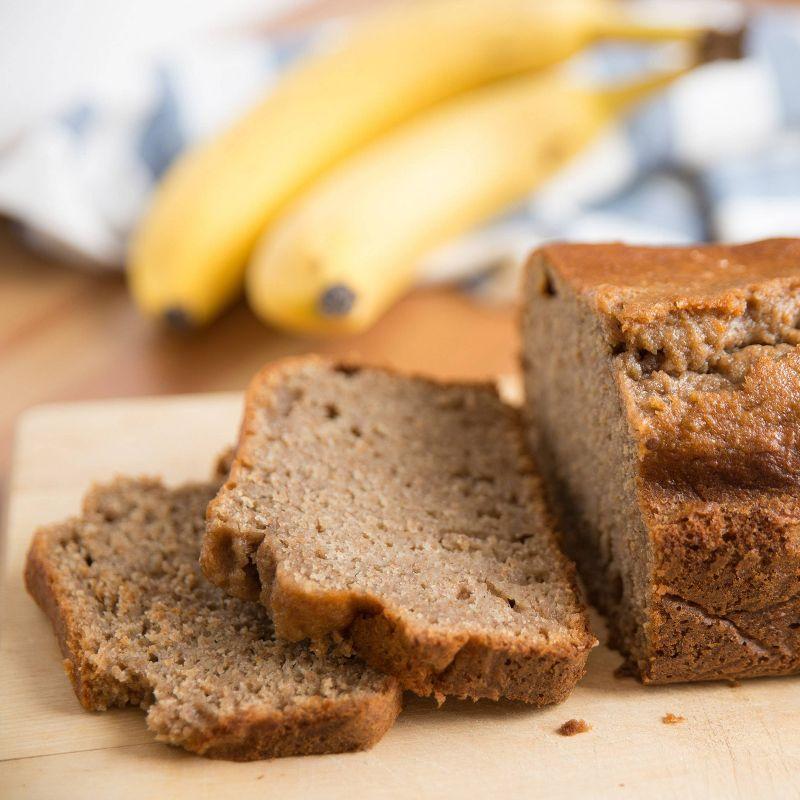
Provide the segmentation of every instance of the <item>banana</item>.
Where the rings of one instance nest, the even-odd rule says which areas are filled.
[[[560,69],[477,90],[419,117],[347,160],[300,198],[264,236],[249,267],[246,279],[247,298],[258,315],[273,325],[302,333],[356,332],[369,326],[415,279],[415,265],[427,250],[483,221],[523,197],[588,144],[622,110],[677,79],[686,69],[656,74],[640,82],[600,89],[579,85]]]
[[[497,80],[543,68],[570,57],[588,43],[602,37],[696,41],[701,32],[690,28],[650,28],[635,24],[610,0],[431,0],[409,4],[374,15],[333,50],[310,57],[282,79],[263,102],[221,135],[180,158],[161,183],[131,242],[128,263],[129,284],[135,300],[144,313],[183,325],[208,322],[240,292],[245,263],[260,234],[291,201],[338,161],[419,112],[456,95]]]

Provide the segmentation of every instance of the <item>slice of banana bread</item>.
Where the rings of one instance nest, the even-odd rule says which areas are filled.
[[[615,645],[628,657],[644,681],[653,683],[785,674],[800,670],[800,240],[775,240],[733,247],[650,248],[615,245],[551,245],[535,253],[527,267],[523,317],[523,356],[530,438],[566,530],[568,544],[596,602],[608,616]]]
[[[589,649],[595,644],[574,582],[572,565],[562,557],[534,468],[526,452],[518,411],[503,404],[490,384],[443,384],[377,369],[331,363],[314,357],[279,363],[260,372],[250,386],[239,444],[228,480],[210,506],[201,562],[208,577],[240,598],[259,598],[272,612],[278,635],[294,640],[340,634],[372,666],[399,677],[403,685],[422,695],[509,698],[540,704],[563,700],[583,673]]]
[[[28,589],[51,619],[65,659],[64,664],[81,704],[89,710],[104,710],[113,706],[138,705],[147,709],[147,723],[159,739],[209,757],[243,760],[280,756],[353,750],[373,745],[392,724],[400,708],[400,691],[396,680],[379,674],[354,659],[314,653],[305,646],[277,641],[271,624],[262,607],[230,597],[204,580],[197,561],[205,508],[219,485],[192,485],[169,491],[156,481],[119,479],[112,484],[95,488],[85,497],[83,516],[37,531],[29,551],[25,578]]]

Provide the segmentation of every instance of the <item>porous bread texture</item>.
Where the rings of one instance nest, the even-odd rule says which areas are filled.
[[[338,364],[312,357],[279,363],[263,370],[250,384],[239,444],[228,480],[210,506],[201,562],[208,578],[237,596],[261,601],[270,609],[279,635],[294,640],[342,637],[372,666],[398,677],[403,685],[421,695],[509,698],[540,704],[563,700],[583,673],[588,652],[594,643],[570,564],[561,553],[535,470],[526,452],[518,412],[502,403],[491,385],[438,383],[381,369]]]
[[[316,653],[303,645],[279,641],[263,608],[231,597],[207,582],[199,571],[198,556],[205,509],[219,484],[189,485],[171,491],[155,480],[118,479],[111,484],[93,488],[85,498],[82,516],[38,531],[29,550],[25,575],[27,588],[51,619],[63,653],[65,666],[79,700],[87,710],[104,710],[114,706],[137,705],[147,709],[147,724],[159,739],[205,756],[237,760],[353,750],[371,746],[390,728],[400,708],[400,690],[395,679],[380,675],[355,659]]]
[[[800,316],[800,240],[775,240],[733,247],[653,248],[612,245],[550,245],[536,252],[527,267],[524,291],[523,350],[529,440],[547,476],[548,489],[563,522],[568,547],[586,581],[592,598],[609,618],[613,644],[627,656],[644,681],[653,683],[788,674],[800,671]]]

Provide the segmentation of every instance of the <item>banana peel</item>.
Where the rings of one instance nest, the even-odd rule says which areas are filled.
[[[432,248],[486,220],[528,194],[592,142],[609,123],[633,105],[665,87],[688,71],[683,67],[610,89],[583,86],[559,69],[484,88],[427,113],[355,155],[325,177],[289,209],[264,236],[247,271],[246,288],[249,305],[266,322],[287,330],[305,333],[353,333],[367,328],[416,280],[416,264]]]
[[[178,325],[199,325],[210,321],[240,293],[246,263],[259,237],[291,203],[335,165],[400,124],[446,100],[494,82],[543,69],[567,59],[593,41],[604,38],[696,41],[702,32],[692,28],[638,26],[608,0],[428,0],[375,14],[334,49],[310,57],[288,73],[259,105],[220,136],[182,156],[167,173],[131,241],[128,263],[129,286],[136,303],[145,314]],[[334,306],[344,303],[344,290],[331,295]]]

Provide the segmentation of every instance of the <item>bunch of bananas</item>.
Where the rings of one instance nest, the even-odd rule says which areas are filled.
[[[151,206],[132,239],[128,276],[135,300],[145,313],[179,324],[198,325],[210,321],[245,288],[252,308],[266,321],[286,329],[306,332],[357,331],[368,326],[413,282],[415,265],[426,251],[518,201],[587,145],[614,116],[681,75],[680,69],[610,90],[582,88],[555,66],[598,39],[675,40],[698,45],[704,32],[696,29],[638,26],[611,0],[432,0],[404,4],[374,14],[334,49],[313,55],[285,76],[264,101],[217,138],[179,158],[156,191]]]

